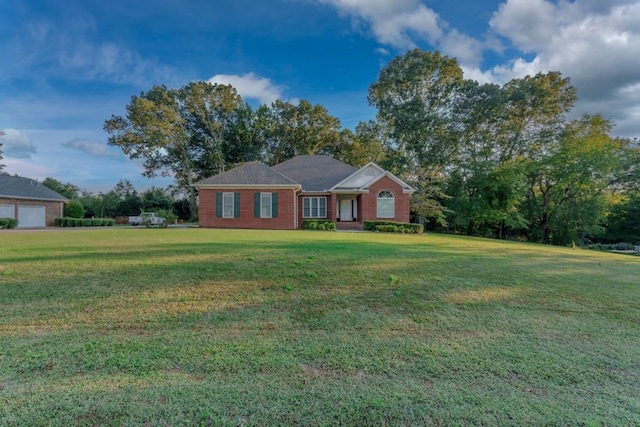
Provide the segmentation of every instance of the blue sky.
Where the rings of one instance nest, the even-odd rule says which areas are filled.
[[[0,2],[0,129],[5,130],[3,163],[9,173],[40,179],[50,176],[94,192],[110,190],[120,179],[130,179],[138,189],[170,184],[170,179],[144,179],[140,165],[127,159],[116,148],[108,146],[102,124],[113,114],[122,115],[131,97],[160,83],[175,88],[199,80],[233,84],[245,99],[255,105],[280,98],[293,101],[303,99],[322,104],[347,127],[353,128],[359,121],[373,118],[376,112],[367,105],[367,89],[391,58],[417,47],[457,57],[467,77],[483,82],[503,83],[517,77],[555,70],[572,79],[580,98],[573,113],[601,113],[616,122],[615,135],[640,137],[640,0],[457,0],[155,0],[122,1],[13,0]]]

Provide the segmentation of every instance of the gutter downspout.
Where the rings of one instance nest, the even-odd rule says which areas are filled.
[[[297,230],[298,228],[298,193],[302,191],[294,188],[294,229]]]

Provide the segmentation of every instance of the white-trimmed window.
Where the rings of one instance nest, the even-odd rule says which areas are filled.
[[[235,210],[234,201],[235,197],[233,192],[226,192],[222,194],[222,218],[234,218],[234,214]]]
[[[377,218],[395,218],[395,200],[394,195],[391,191],[387,190],[383,190],[378,193],[377,198]]]
[[[260,218],[272,218],[272,195],[271,191],[266,193],[260,193]]]
[[[326,197],[303,197],[303,218],[327,218],[326,211],[327,213],[326,202],[327,204]]]

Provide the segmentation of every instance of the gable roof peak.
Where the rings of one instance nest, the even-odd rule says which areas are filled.
[[[322,192],[327,191],[341,181],[356,171],[356,168],[327,155],[300,155],[287,160],[272,167],[272,169],[278,172],[301,185],[303,191],[312,192]]]

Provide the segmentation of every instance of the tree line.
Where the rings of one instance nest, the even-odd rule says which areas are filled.
[[[126,222],[125,217],[136,215],[143,211],[152,211],[159,212],[166,218],[171,221],[175,219],[189,220],[190,216],[188,201],[172,188],[152,187],[139,193],[129,180],[120,180],[110,191],[94,193],[84,190],[71,183],[64,183],[52,177],[48,177],[41,181],[43,185],[55,191],[71,201],[65,205],[65,216],[81,218],[107,218],[122,219],[122,222]]]
[[[113,116],[103,124],[111,145],[118,147],[132,159],[142,159],[146,176],[174,176],[176,189],[186,195],[181,212],[195,218],[197,213],[195,182],[255,159],[273,165],[300,154],[326,154],[357,167],[372,161],[398,175],[419,190],[413,195],[412,210],[415,219],[423,219],[428,230],[501,238],[514,238],[558,245],[624,241],[640,243],[640,147],[637,140],[612,137],[613,122],[597,113],[569,119],[578,94],[569,79],[554,71],[512,80],[502,85],[483,84],[465,78],[456,59],[416,49],[389,61],[369,89],[368,102],[377,109],[376,119],[359,123],[353,130],[347,129],[321,105],[304,100],[294,103],[280,100],[254,108],[244,101],[232,86],[197,82],[175,89],[158,86],[131,98],[124,116]],[[126,199],[126,191],[113,189],[121,201]],[[115,214],[101,207],[99,215]]]

